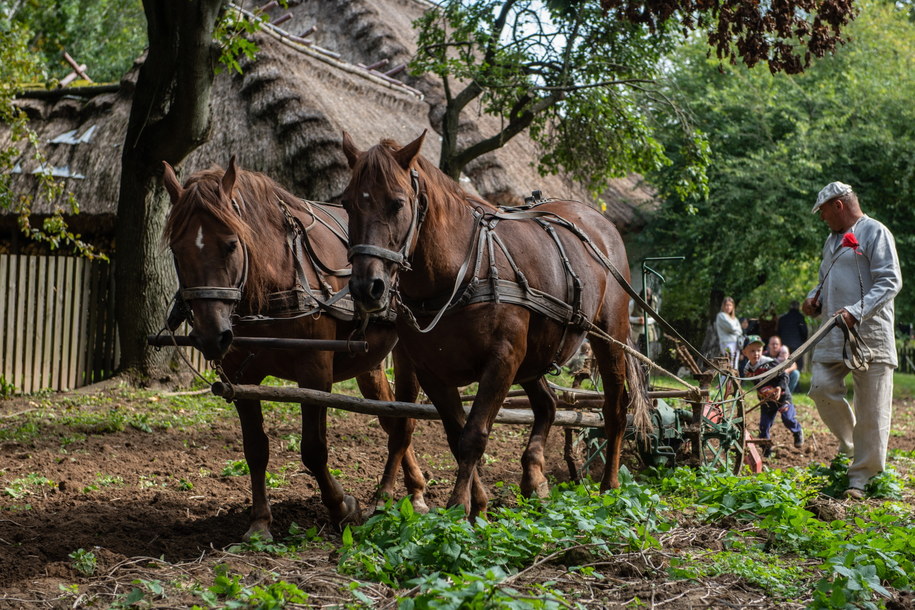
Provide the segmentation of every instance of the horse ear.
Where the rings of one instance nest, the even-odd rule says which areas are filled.
[[[356,147],[348,133],[344,131],[342,135],[342,143],[343,151],[347,159],[350,168],[352,169],[355,165],[362,153]]]
[[[406,145],[399,150],[393,153],[394,157],[403,169],[408,169],[412,162],[419,153],[425,137],[427,130],[424,129],[421,135],[412,142]]]
[[[183,189],[171,165],[167,162],[163,160],[164,171],[163,178],[163,183],[170,197],[172,204],[176,203],[180,197]]]
[[[230,158],[229,166],[224,175],[221,182],[221,188],[226,195],[231,198],[236,178],[236,171],[235,154]]]

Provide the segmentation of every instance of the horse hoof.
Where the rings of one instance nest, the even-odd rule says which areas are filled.
[[[545,498],[549,496],[549,492],[550,490],[549,486],[548,481],[544,480],[534,489],[533,495],[539,498]]]
[[[349,523],[358,524],[362,522],[363,516],[359,502],[355,497],[348,495],[344,495],[343,499],[339,508],[338,517],[334,519],[338,526],[342,527]]]
[[[430,512],[430,508],[422,497],[418,497],[414,496],[411,502],[415,513],[422,514],[426,514]]]
[[[273,537],[269,530],[269,525],[262,523],[252,523],[246,533],[244,534],[243,539],[245,542],[249,542],[253,539],[256,538],[261,541],[265,542],[269,542],[273,541]]]
[[[521,484],[521,489],[523,496],[531,498],[533,497],[544,498],[549,495],[549,485],[548,480],[544,477],[538,477],[540,482],[522,481]]]

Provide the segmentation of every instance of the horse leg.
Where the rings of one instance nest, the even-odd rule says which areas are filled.
[[[478,464],[485,450],[494,420],[506,397],[517,367],[511,368],[505,365],[506,359],[497,359],[499,365],[488,367],[481,377],[476,398],[461,432],[457,456],[458,462],[458,471],[453,491],[448,506],[463,504],[466,510],[470,485],[474,477],[478,477]],[[471,496],[469,517],[472,519],[485,510],[486,502],[485,490],[483,492],[483,502]]]
[[[405,427],[405,449],[401,463],[404,471],[404,481],[407,493],[411,495],[414,510],[423,514],[428,512],[429,508],[425,501],[424,494],[426,486],[426,481],[418,462],[412,444],[413,435],[416,425],[416,420],[412,418],[403,419]],[[411,403],[416,401],[420,391],[418,380],[412,363],[400,347],[395,347],[393,354],[395,377],[395,396],[398,401]]]
[[[399,467],[403,464],[405,484],[415,510],[424,513],[429,511],[424,499],[425,480],[420,470],[411,445],[412,437],[415,427],[415,420],[411,418],[388,417],[380,416],[379,421],[388,436],[388,455],[381,480],[375,494],[375,508],[383,507],[385,500],[394,496],[394,488]],[[391,402],[395,398],[382,368],[378,368],[359,375],[357,379],[362,394],[367,398]],[[367,509],[368,514],[376,509]],[[415,394],[410,400],[415,399]]]
[[[541,377],[535,381],[521,384],[528,396],[534,415],[534,422],[525,451],[522,456],[522,464],[523,472],[521,482],[521,492],[526,496],[547,497],[549,490],[547,479],[544,473],[545,458],[544,451],[548,435],[555,417],[557,401],[548,386],[545,378]]]
[[[245,458],[249,467],[252,493],[252,509],[250,525],[243,538],[247,541],[257,534],[262,540],[273,540],[269,530],[272,520],[272,516],[266,490],[266,471],[269,459],[269,439],[264,431],[261,404],[259,400],[238,400],[234,401],[241,425]]]
[[[457,462],[461,464],[461,443],[466,417],[458,388],[443,386],[437,379],[422,374],[418,371],[419,382],[434,405],[440,416],[450,448]],[[488,497],[476,468],[474,468],[470,480],[464,482],[461,489],[457,483],[447,506],[463,505],[466,513],[472,516],[485,512],[488,501]]]
[[[326,429],[326,407],[306,407],[302,405],[302,429],[301,458],[304,465],[315,478],[321,494],[322,502],[328,510],[331,522],[339,526],[347,522],[358,522],[361,518],[360,507],[357,499],[344,493],[341,485],[331,474],[328,468],[328,449]],[[324,391],[330,391],[330,383],[316,388]]]
[[[626,426],[626,415],[629,398],[625,387],[626,373],[626,361],[623,349],[616,345],[611,345],[594,337],[591,342],[603,383],[605,399],[603,409],[605,433],[607,438],[606,461],[600,487],[601,491],[618,488],[619,484],[618,476],[622,447]]]

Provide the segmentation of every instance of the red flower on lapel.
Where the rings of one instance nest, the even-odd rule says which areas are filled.
[[[861,254],[858,249],[859,249],[860,245],[852,231],[844,234],[841,244],[842,247],[846,247],[850,248],[857,254]]]

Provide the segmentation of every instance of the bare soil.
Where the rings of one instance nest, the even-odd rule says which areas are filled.
[[[293,522],[305,528],[317,525],[326,544],[295,560],[248,553],[240,555],[225,550],[246,532],[250,502],[248,477],[221,475],[226,464],[243,458],[240,432],[231,406],[210,424],[143,431],[131,426],[112,432],[84,430],[79,434],[54,422],[54,405],[68,397],[60,394],[41,398],[24,397],[0,401],[0,431],[18,427],[31,411],[51,409],[38,437],[24,442],[0,442],[0,608],[104,607],[131,589],[133,579],[208,582],[214,565],[221,562],[251,576],[269,568],[309,593],[312,605],[323,606],[346,602],[348,580],[335,572],[340,534],[329,524],[311,477],[304,471],[294,447],[285,438],[298,432],[298,418],[291,414],[266,415],[271,444],[271,472],[284,472],[287,483],[270,491],[274,517],[273,534],[282,539]],[[663,575],[664,555],[652,553],[617,557],[601,569],[606,577],[601,586],[579,580],[547,562],[522,575],[526,582],[554,581],[596,607],[624,606],[635,598],[669,608],[769,606],[765,593],[729,575],[703,582],[670,580]],[[386,455],[384,434],[373,417],[334,412],[329,425],[331,467],[339,469],[342,486],[364,504],[370,501]],[[449,497],[454,464],[438,421],[420,421],[414,443],[429,482],[427,500],[438,507]],[[799,414],[808,434],[803,450],[793,448],[790,434],[778,422],[774,430],[776,454],[766,466],[783,468],[831,461],[837,445],[808,408]],[[502,501],[496,481],[517,482],[520,474],[519,457],[528,430],[519,426],[497,425],[489,442],[483,473],[495,502]],[[140,413],[158,397],[136,396],[120,388],[96,390],[106,400],[79,409],[119,409],[126,413]],[[549,446],[550,476],[558,482],[570,478],[562,457],[562,429],[554,429]],[[14,498],[2,490],[32,473],[48,478],[53,484],[31,488],[32,494]],[[91,578],[77,572],[69,555],[80,548],[94,552],[99,563]],[[156,607],[187,607],[201,600],[190,593],[156,601]],[[912,450],[915,445],[915,426],[891,437],[891,447]],[[915,408],[911,401],[900,401],[895,408],[911,422]],[[393,599],[394,592],[379,586],[373,593],[378,603]],[[705,532],[706,539],[724,535],[725,529]],[[908,605],[912,598],[900,598],[897,603]],[[78,584],[78,592],[61,588]]]

